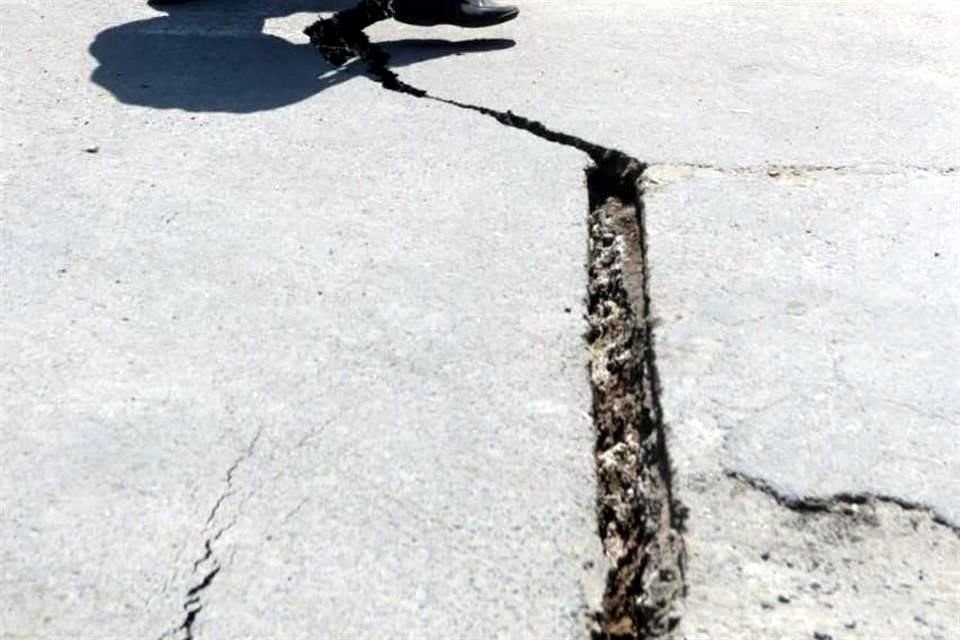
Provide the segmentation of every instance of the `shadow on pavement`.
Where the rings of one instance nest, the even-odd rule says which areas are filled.
[[[161,109],[180,109],[192,112],[250,113],[280,108],[309,98],[330,87],[363,74],[363,65],[356,61],[336,70],[313,47],[262,33],[266,19],[304,12],[334,11],[353,4],[352,0],[209,0],[162,7],[167,16],[133,22],[107,29],[98,34],[88,51],[99,62],[90,79],[110,92],[122,103]],[[510,48],[516,43],[507,39],[479,39],[460,41],[409,39],[378,43],[391,53],[391,66],[404,66],[445,56]]]

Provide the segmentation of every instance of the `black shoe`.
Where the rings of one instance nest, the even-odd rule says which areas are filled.
[[[486,27],[509,21],[517,17],[519,10],[516,6],[497,5],[489,0],[393,0],[394,19],[405,23],[420,26],[431,26],[445,24],[469,28]]]

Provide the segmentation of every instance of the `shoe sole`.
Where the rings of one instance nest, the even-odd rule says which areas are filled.
[[[439,22],[426,20],[420,21],[415,18],[405,19],[396,18],[401,22],[412,25],[430,27],[428,26],[447,25],[457,26],[463,28],[482,28],[504,23],[514,19],[519,15],[519,9],[494,15],[492,15],[484,19],[479,18],[472,22],[463,22],[459,23],[449,22]]]

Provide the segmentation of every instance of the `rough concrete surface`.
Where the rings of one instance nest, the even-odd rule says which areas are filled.
[[[684,616],[684,637],[693,640],[744,638],[797,640],[848,639],[902,639],[948,640],[958,637],[960,602],[958,591],[960,544],[955,533],[934,522],[929,514],[886,503],[838,504],[826,512],[797,512],[778,505],[772,498],[724,475],[717,466],[701,465],[696,473],[688,473],[676,491],[692,514],[686,535],[688,592]]]
[[[619,562],[598,534],[590,364],[642,372],[644,412],[656,406],[674,470],[658,475],[686,513],[685,597],[666,579],[670,617],[662,638],[960,638],[960,15],[951,3],[522,2],[522,19],[482,33],[377,24],[371,37],[403,80],[432,94],[487,108],[514,112],[656,165],[647,171],[645,253],[650,316],[633,318],[646,337],[653,325],[659,386],[648,370],[655,355],[645,346],[643,367],[623,366],[633,347],[591,354],[585,341],[589,196],[583,154],[472,111],[384,90],[361,59],[332,70],[306,43],[310,13],[342,8],[348,0],[199,0],[160,12],[139,2],[2,2],[0,184],[0,637],[12,638],[580,638],[603,601],[608,562]],[[666,534],[678,521],[641,512],[642,539],[680,541]],[[608,405],[611,416],[628,415],[619,397]],[[639,608],[651,594],[626,589]]]
[[[759,175],[727,175],[720,171],[651,168],[647,200],[651,238],[654,297],[662,323],[659,345],[665,373],[675,366],[696,376],[664,379],[664,395],[673,400],[672,420],[714,419],[722,432],[725,468],[768,485],[787,500],[867,493],[928,506],[953,525],[960,525],[960,447],[953,446],[960,432],[960,294],[955,277],[960,266],[960,176],[911,171],[876,175],[828,172],[772,172]],[[696,455],[695,448],[675,446],[677,460]]]
[[[674,491],[691,513],[685,537],[688,551],[686,633],[689,638],[811,638],[816,633],[835,638],[954,638],[960,631],[960,543],[955,528],[960,496],[957,437],[960,328],[956,282],[960,252],[960,176],[911,171],[883,174],[769,171],[756,175],[660,166],[647,170],[646,208],[662,404],[676,470]]]

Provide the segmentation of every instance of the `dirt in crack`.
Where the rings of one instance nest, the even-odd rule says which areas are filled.
[[[631,185],[610,185],[607,173],[593,169],[587,171],[590,192],[588,308],[591,386],[593,391],[593,416],[597,439],[595,452],[598,483],[598,528],[610,566],[601,619],[596,635],[601,638],[670,638],[677,634],[684,588],[683,510],[671,495],[671,470],[659,400],[658,383],[647,282],[646,245],[643,216],[642,187],[639,179]],[[633,197],[622,198],[632,185]]]
[[[432,95],[401,80],[389,67],[389,55],[359,31],[338,30],[335,21],[322,20],[304,31],[322,52],[335,51],[339,63],[352,55],[360,58],[383,88],[489,116],[505,126],[523,130],[545,140],[581,150],[594,162],[587,175],[590,202],[589,223],[589,248],[588,335],[594,421],[597,435],[595,455],[598,483],[598,527],[609,566],[602,611],[596,613],[592,632],[597,639],[671,638],[679,634],[680,607],[685,591],[684,572],[683,511],[672,495],[670,465],[658,395],[658,381],[649,306],[641,178],[646,165],[623,153],[550,128],[538,122],[512,113]]]

